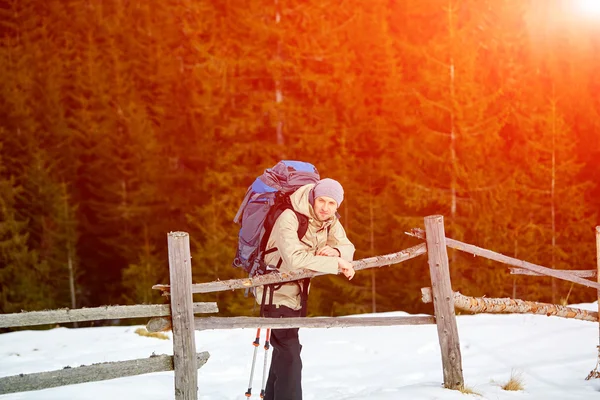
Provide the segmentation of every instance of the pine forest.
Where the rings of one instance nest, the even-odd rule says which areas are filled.
[[[600,17],[574,6],[575,1],[551,0],[302,0],[0,0],[0,313],[53,309],[167,302],[151,285],[169,282],[167,236],[172,230],[190,233],[194,283],[246,277],[243,270],[232,268],[239,226],[232,221],[250,183],[280,159],[311,161],[323,176],[341,181],[346,197],[340,209],[341,220],[356,249],[355,259],[396,252],[422,242],[404,233],[422,226],[425,215],[444,215],[446,236],[554,269],[596,269],[595,227],[599,225],[600,185]],[[422,303],[420,288],[431,285],[426,255],[397,265],[358,272],[351,282],[333,274],[313,279],[308,314],[330,316],[399,310],[431,313],[432,305]],[[507,266],[455,251],[449,251],[453,289],[468,296],[509,297],[560,304],[596,301],[597,291],[547,277],[511,275]],[[252,302],[241,290],[193,296],[196,301],[217,301],[221,315],[257,315]]]

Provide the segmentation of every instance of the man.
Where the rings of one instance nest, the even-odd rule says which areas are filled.
[[[342,273],[350,280],[356,274],[351,263],[355,250],[354,246],[348,239],[344,229],[335,214],[344,199],[344,192],[340,183],[328,178],[301,187],[289,197],[294,210],[308,218],[308,230],[302,239],[298,238],[299,219],[293,210],[284,210],[275,223],[265,249],[265,265],[278,266],[281,273],[303,268],[320,272],[335,274]],[[301,347],[298,336],[298,328],[291,329],[271,329],[271,343],[274,347],[270,369],[265,391],[265,400],[302,400],[301,376],[302,362],[300,356]],[[263,306],[264,316],[273,318],[292,317],[300,317],[308,291],[301,282],[289,282],[277,286],[272,290],[260,287],[256,289],[256,301]]]

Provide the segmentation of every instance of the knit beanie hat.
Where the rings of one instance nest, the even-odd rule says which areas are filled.
[[[344,198],[344,192],[343,188],[339,182],[335,180],[329,178],[325,178],[317,182],[312,190],[313,195],[311,200],[317,199],[316,198],[325,196],[334,199],[337,203],[337,207],[339,208]]]

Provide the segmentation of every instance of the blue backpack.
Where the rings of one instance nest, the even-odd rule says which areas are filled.
[[[265,248],[275,222],[283,210],[290,209],[295,212],[299,222],[298,237],[302,240],[308,228],[308,218],[294,210],[290,202],[289,195],[300,187],[310,183],[315,183],[321,178],[315,166],[306,162],[285,160],[279,162],[273,167],[265,170],[248,189],[241,205],[234,219],[235,223],[242,224],[238,237],[238,246],[233,266],[242,268],[251,276],[261,275],[272,272],[279,267],[267,266],[264,262]]]

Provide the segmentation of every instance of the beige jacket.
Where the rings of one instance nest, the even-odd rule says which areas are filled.
[[[315,271],[333,274],[338,274],[338,265],[336,257],[316,256],[316,252],[327,245],[340,251],[341,257],[352,262],[355,248],[347,237],[344,228],[336,217],[323,222],[316,217],[313,207],[309,202],[309,193],[315,184],[309,184],[301,187],[289,197],[293,207],[298,212],[305,215],[309,218],[308,229],[303,239],[299,240],[297,231],[299,223],[295,213],[291,210],[285,210],[279,217],[274,225],[265,250],[276,248],[277,250],[265,255],[265,264],[275,267],[282,258],[282,263],[279,270],[285,272],[303,268]],[[283,305],[298,311],[301,307],[300,287],[297,283],[291,282],[285,284],[273,293],[273,305]],[[263,287],[256,287],[255,296],[258,304],[262,302]],[[269,305],[269,291],[264,302]],[[327,234],[328,228],[330,225],[329,234]]]

